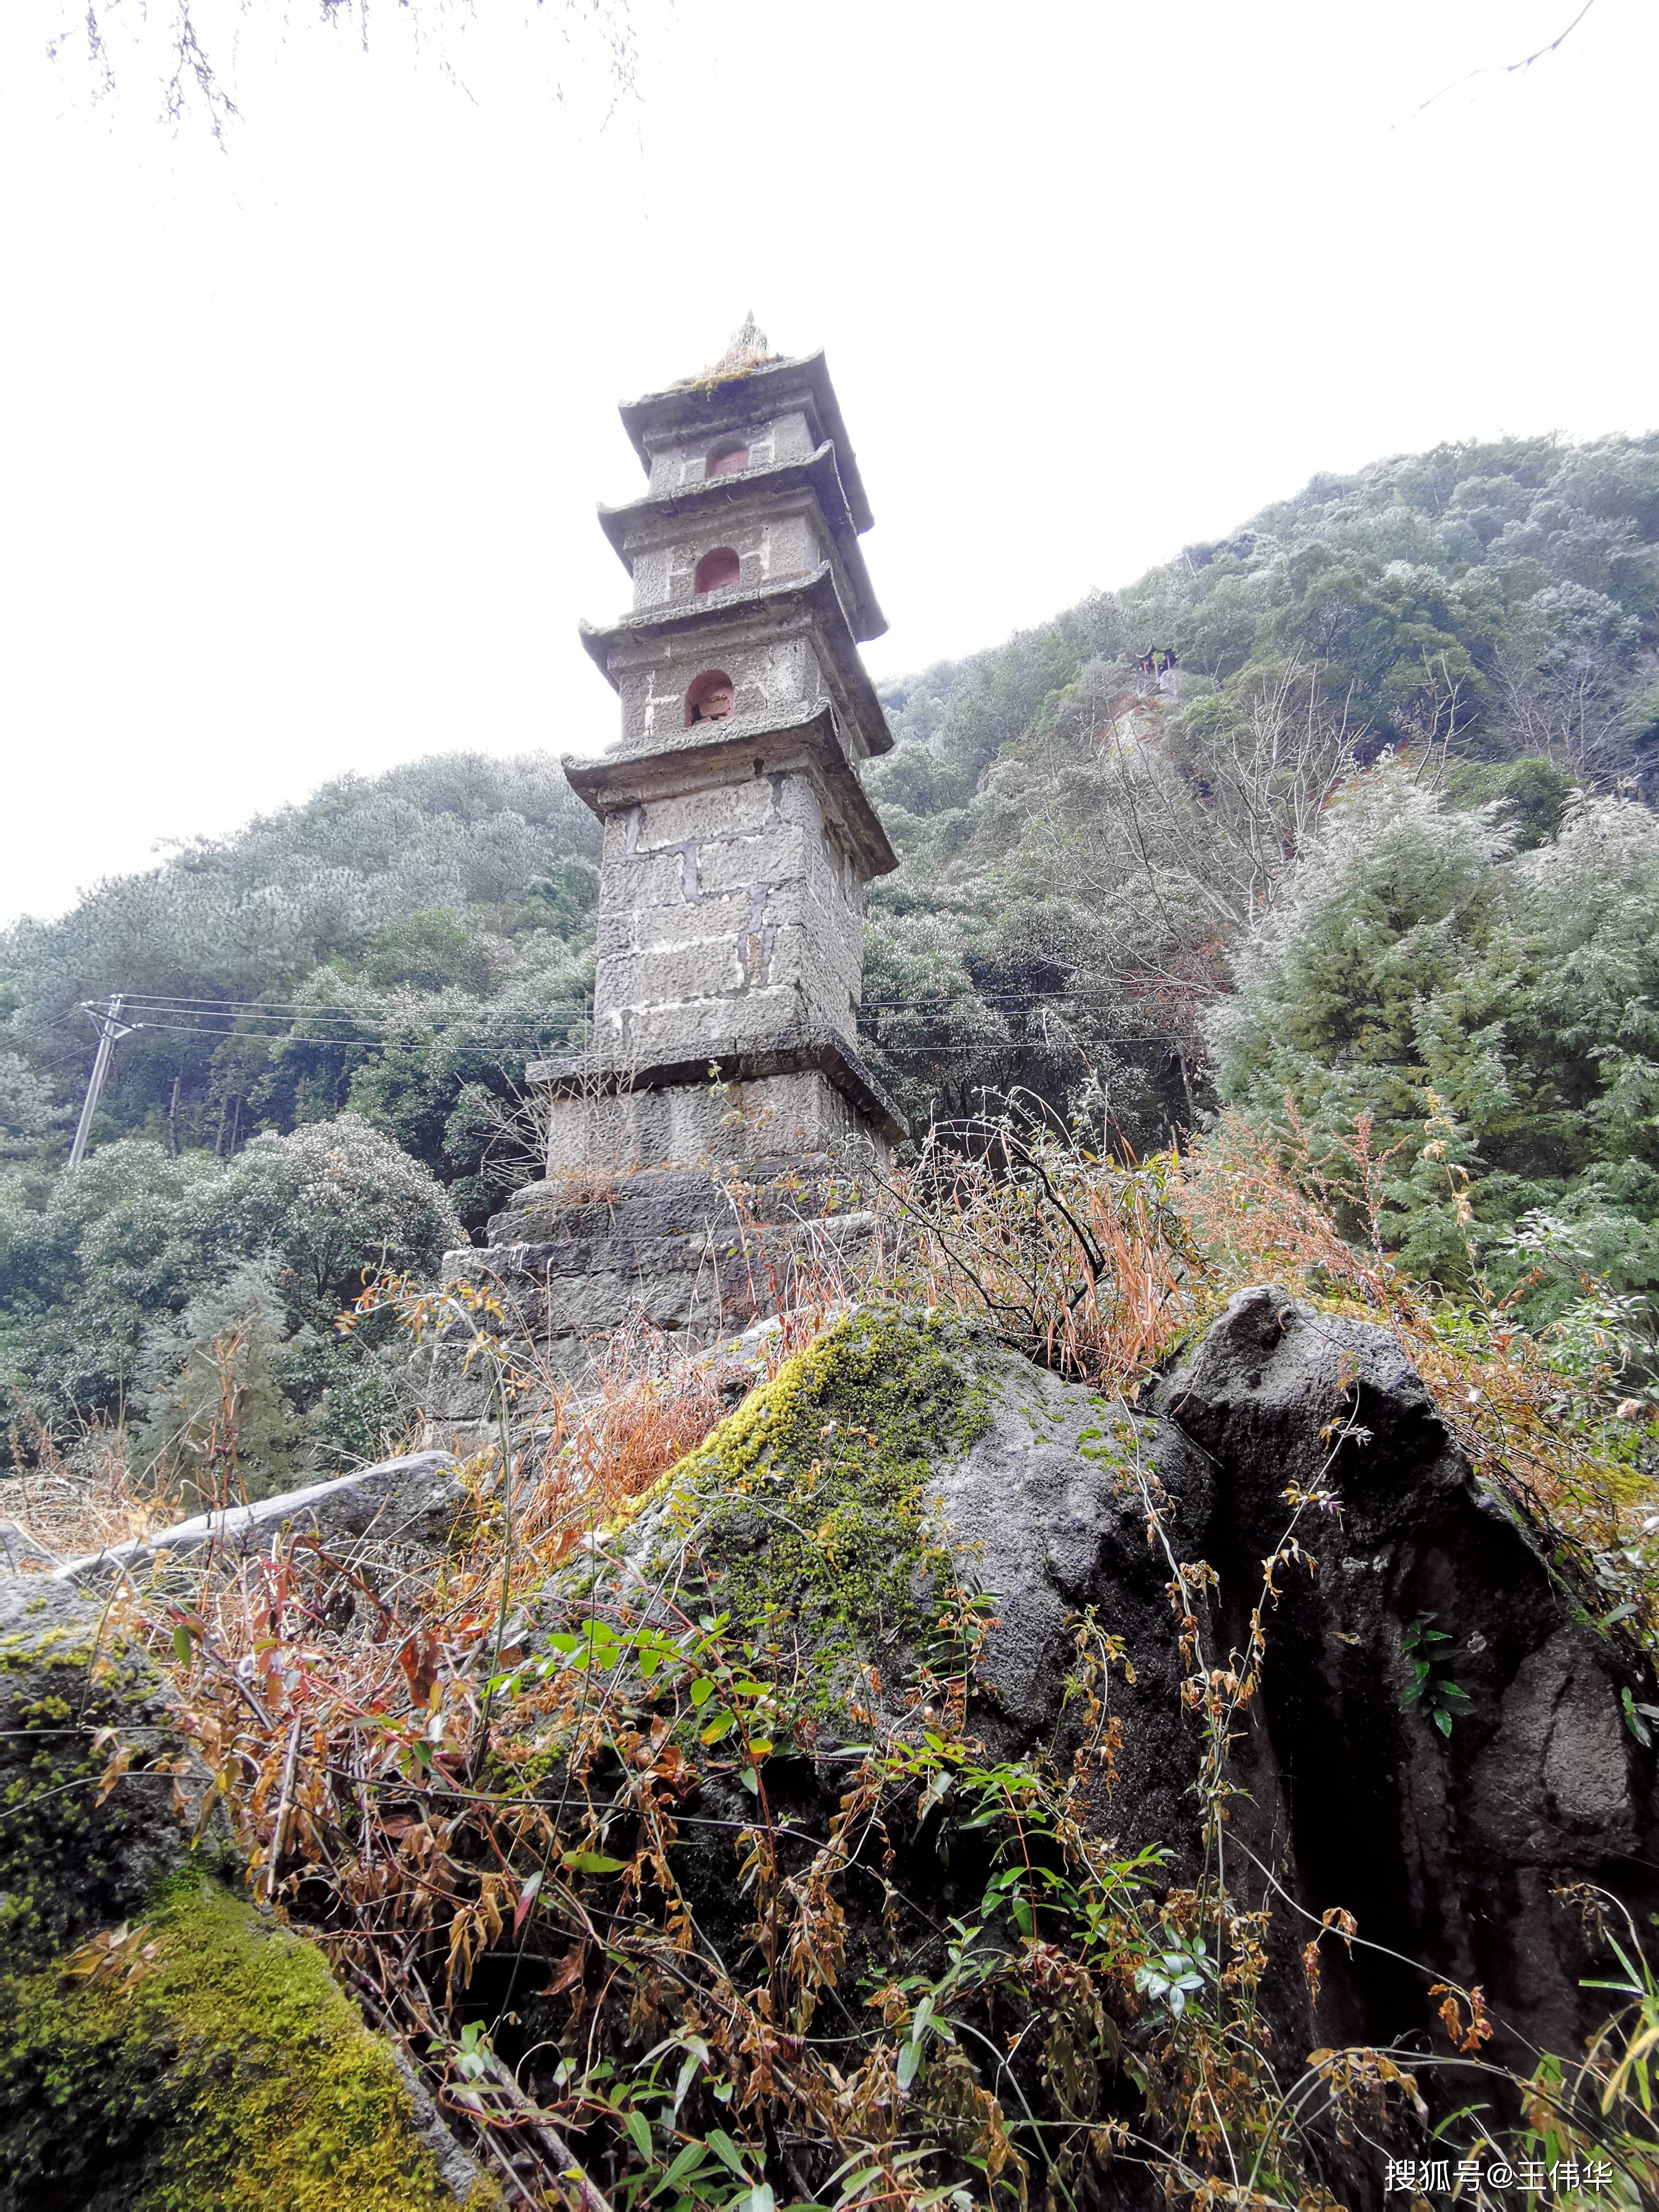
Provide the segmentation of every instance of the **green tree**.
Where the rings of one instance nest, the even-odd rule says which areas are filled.
[[[234,1337],[251,1465],[264,1479],[336,1461],[334,1451],[373,1448],[373,1414],[384,1425],[411,1401],[405,1352],[388,1323],[340,1339],[331,1324],[360,1291],[364,1273],[385,1268],[429,1278],[463,1233],[451,1201],[431,1174],[360,1117],[349,1115],[288,1134],[258,1137],[230,1164],[202,1152],[174,1157],[154,1139],[123,1139],[100,1149],[73,1175],[58,1177],[43,1209],[30,1209],[19,1184],[0,1185],[0,1384],[15,1413],[26,1408],[68,1437],[96,1420],[129,1424],[150,1455],[198,1421],[219,1339]]]
[[[1237,990],[1211,1017],[1221,1098],[1254,1121],[1286,1134],[1292,1108],[1322,1161],[1335,1166],[1362,1115],[1370,1118],[1375,1149],[1388,1155],[1389,1233],[1413,1269],[1455,1284],[1468,1273],[1470,1243],[1500,1285],[1518,1281],[1547,1245],[1556,1255],[1528,1300],[1534,1315],[1559,1310],[1587,1270],[1632,1293],[1659,1283],[1659,819],[1628,800],[1579,800],[1554,836],[1521,851],[1486,813],[1462,812],[1395,769],[1376,775],[1347,795],[1298,869],[1291,893],[1236,955]],[[1467,1170],[1474,1217],[1464,1231],[1453,1169]]]

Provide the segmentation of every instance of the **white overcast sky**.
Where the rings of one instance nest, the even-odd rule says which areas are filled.
[[[893,629],[867,655],[878,677],[981,647],[1231,526],[1321,471],[1472,434],[1647,429],[1659,421],[1654,234],[1659,9],[1651,0],[1598,0],[1560,50],[1518,76],[1502,68],[1565,28],[1578,0],[635,0],[637,91],[613,103],[597,43],[527,0],[372,6],[368,44],[303,0],[198,0],[242,112],[219,148],[199,120],[160,121],[162,0],[115,2],[116,93],[101,100],[74,47],[49,60],[47,39],[83,0],[5,0],[0,9],[0,915],[58,913],[99,875],[150,865],[159,841],[222,832],[347,770],[370,773],[436,750],[596,751],[613,734],[612,696],[575,644],[576,617],[614,613],[625,586],[592,512],[642,487],[614,404],[706,364],[750,307],[779,349],[826,348],[878,520],[866,549]]]

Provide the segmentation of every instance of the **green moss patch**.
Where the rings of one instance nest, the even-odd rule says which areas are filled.
[[[934,1466],[966,1450],[990,1426],[989,1392],[977,1373],[967,1334],[953,1317],[876,1312],[854,1314],[798,1355],[681,1464],[665,1486],[667,1525],[679,1540],[693,1533],[717,1603],[746,1628],[787,1618],[799,1624],[821,1658],[831,1663],[897,1642],[915,1646],[932,1625],[927,1595],[948,1559],[927,1511],[925,1488]]]
[[[44,1964],[94,1929],[137,1911],[160,1876],[189,1863],[193,1855],[186,1832],[167,1810],[174,1786],[170,1776],[147,1776],[143,1768],[177,1755],[185,1747],[143,1656],[101,1632],[98,1604],[59,1589],[52,1593],[53,1616],[0,1634],[0,1972],[21,1973]],[[100,1804],[98,1789],[118,1741],[134,1749],[135,1767]],[[216,1835],[208,1838],[198,1855],[210,1863],[221,1855]],[[94,1680],[88,1668],[96,1643],[103,1660]]]
[[[110,1972],[97,1982],[57,1967],[0,1982],[0,2212],[74,2205],[89,2212],[434,2212],[455,2206],[433,2150],[415,2130],[409,2093],[388,2049],[367,2030],[314,1947],[273,1926],[215,1884],[179,1881],[163,1893]],[[479,2183],[468,2203],[477,2212],[500,2201],[492,2184]]]

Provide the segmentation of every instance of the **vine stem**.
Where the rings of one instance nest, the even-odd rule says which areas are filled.
[[[498,1359],[496,1369],[498,1419],[501,1441],[504,1530],[501,1595],[493,1645],[490,1670],[484,1691],[477,1753],[469,1778],[475,1783],[487,1757],[495,1681],[499,1675],[507,1616],[510,1607],[514,1536],[514,1487],[511,1449],[511,1425],[505,1367]]]

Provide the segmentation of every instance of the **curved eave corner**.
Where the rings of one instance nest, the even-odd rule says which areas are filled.
[[[854,524],[860,533],[871,529],[874,520],[822,349],[808,356],[783,358],[728,377],[684,385],[644,396],[620,406],[619,416],[642,466],[650,469],[645,434],[654,423],[687,428],[708,417],[711,428],[720,426],[712,419],[734,402],[739,386],[755,387],[763,406],[770,403],[770,394],[763,395],[765,383],[775,380],[786,387],[792,376],[807,385],[827,435],[835,443]]]

